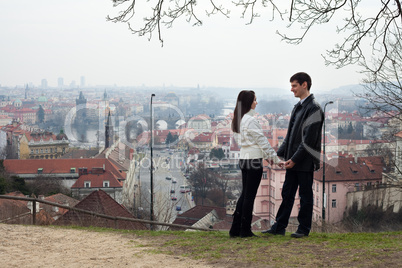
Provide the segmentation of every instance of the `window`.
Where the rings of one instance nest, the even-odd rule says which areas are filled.
[[[320,207],[319,203],[319,199],[320,198],[316,197],[316,201],[317,207]]]
[[[332,192],[335,193],[336,193],[337,188],[336,190],[336,184],[333,184],[332,187]]]
[[[269,195],[269,190],[268,186],[263,185],[262,187],[261,185],[261,189],[262,195],[266,196]]]
[[[267,179],[267,172],[263,172],[262,180],[263,179]]]
[[[48,153],[48,149],[46,147],[45,152],[46,153]]]
[[[38,154],[38,149],[36,149],[36,154]]]
[[[70,168],[70,173],[75,173],[76,169],[74,168]]]
[[[50,148],[50,153],[53,153],[53,148]]]
[[[43,149],[40,149],[40,153],[43,153]]]
[[[43,172],[43,168],[38,168],[37,172],[38,174],[42,174]]]
[[[275,181],[275,173],[273,173],[273,178],[272,176],[274,183]]]
[[[316,191],[319,192],[319,185],[317,181],[316,187]]]
[[[103,187],[107,187],[105,188],[109,187],[110,184],[109,181],[103,181]]]
[[[332,199],[332,208],[336,208],[337,206],[336,199]]]
[[[90,188],[91,186],[91,182],[89,181],[85,181],[84,184],[85,189],[86,188]]]

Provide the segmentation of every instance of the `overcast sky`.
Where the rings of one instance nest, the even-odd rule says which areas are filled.
[[[0,85],[5,86],[23,85],[29,83],[40,85],[42,79],[47,79],[49,86],[57,86],[57,77],[62,77],[67,85],[74,79],[78,85],[81,76],[85,76],[87,84],[96,85],[139,86],[157,86],[202,87],[207,86],[244,88],[271,87],[289,89],[289,77],[297,71],[307,71],[313,78],[313,91],[327,90],[346,85],[359,83],[361,77],[356,71],[358,67],[349,67],[338,70],[332,67],[326,67],[321,55],[339,39],[331,27],[317,27],[301,45],[295,46],[281,42],[276,30],[283,29],[284,23],[269,23],[269,17],[264,17],[249,25],[235,14],[228,20],[221,17],[206,19],[202,27],[194,27],[184,22],[177,24],[171,29],[163,30],[164,44],[162,48],[156,36],[150,41],[146,38],[131,34],[126,25],[107,22],[105,16],[117,13],[110,0],[42,0],[38,1],[24,0],[14,1],[0,1]]]

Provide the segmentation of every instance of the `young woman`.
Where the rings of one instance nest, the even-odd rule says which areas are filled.
[[[239,93],[232,123],[232,129],[235,135],[238,145],[241,146],[239,164],[242,174],[242,192],[237,202],[236,209],[233,215],[233,222],[229,233],[231,237],[250,237],[255,236],[251,230],[252,213],[256,194],[260,183],[263,171],[263,159],[270,159],[279,164],[279,160],[275,152],[264,135],[261,127],[257,120],[253,117],[257,103],[256,97],[254,91],[243,90]]]

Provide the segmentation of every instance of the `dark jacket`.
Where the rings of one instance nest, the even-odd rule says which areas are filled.
[[[324,114],[319,104],[315,100],[313,93],[305,99],[305,101],[301,104],[296,104],[292,112],[290,120],[287,134],[282,144],[277,151],[277,155],[287,160],[291,159],[296,164],[291,170],[302,171],[314,171],[319,169],[320,163],[322,128],[324,120]]]

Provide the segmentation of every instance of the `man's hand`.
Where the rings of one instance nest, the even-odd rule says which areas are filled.
[[[290,159],[288,160],[284,163],[285,169],[290,169],[294,167],[295,163],[296,162],[294,162]]]

